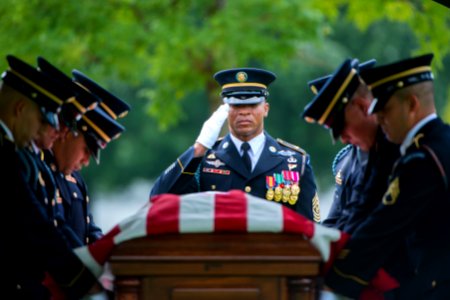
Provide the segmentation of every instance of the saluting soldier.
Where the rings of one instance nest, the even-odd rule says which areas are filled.
[[[326,284],[340,294],[357,298],[381,266],[399,283],[399,287],[386,293],[388,299],[446,299],[450,297],[449,273],[450,263],[450,239],[448,235],[450,202],[450,191],[448,183],[450,172],[450,157],[447,152],[450,147],[450,127],[437,116],[434,101],[433,75],[431,68],[432,54],[427,54],[371,69],[360,74],[370,88],[375,98],[368,112],[376,114],[381,127],[390,141],[400,145],[401,156],[397,161],[389,179],[389,186],[378,206],[353,233],[348,243],[338,256],[326,279]]]
[[[360,72],[373,67],[376,60],[370,60],[360,64],[357,59],[346,59],[333,74],[310,81],[308,85],[316,96],[304,109],[303,116],[307,122],[316,123],[330,131],[334,142],[339,139],[346,145],[335,157],[332,168],[335,176],[336,187],[333,202],[328,215],[322,223],[328,226],[350,233],[367,217],[380,201],[387,187],[387,178],[391,171],[395,161],[399,156],[398,146],[387,140],[379,125],[375,116],[367,113],[374,97],[360,76]]]
[[[1,218],[2,238],[4,242],[0,248],[0,256],[2,260],[2,269],[7,275],[0,284],[2,293],[12,299],[51,299],[50,291],[44,286],[43,281],[45,274],[50,274],[69,299],[79,299],[89,291],[96,283],[96,279],[77,257],[53,223],[20,172],[19,159],[16,149],[26,147],[37,134],[42,125],[54,121],[54,113],[47,110],[50,99],[52,84],[31,66],[13,56],[6,56],[10,68],[2,74],[2,81],[0,91],[0,152],[2,179],[0,183],[3,194],[2,209],[5,212]],[[32,173],[37,174],[36,169]]]
[[[158,178],[151,192],[151,196],[167,192],[179,194],[202,191],[224,191],[239,189],[258,197],[277,202],[287,206],[316,222],[320,221],[319,201],[316,190],[315,180],[309,156],[303,149],[279,139],[272,138],[264,129],[264,120],[269,115],[268,87],[276,78],[275,74],[265,70],[253,68],[237,68],[218,72],[213,76],[222,88],[221,96],[224,102],[212,116],[204,124],[195,144],[182,155]],[[227,118],[229,132],[224,138],[218,139],[221,128]]]

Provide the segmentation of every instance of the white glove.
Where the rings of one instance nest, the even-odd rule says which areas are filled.
[[[333,228],[329,228],[319,224],[315,224],[314,229],[315,227],[314,234],[310,241],[320,253],[322,257],[323,261],[327,262],[330,257],[331,251],[331,243],[339,240],[341,235],[339,230]]]
[[[199,135],[196,140],[200,144],[209,149],[214,145],[218,138],[222,127],[224,123],[228,116],[229,106],[228,104],[222,104],[211,116],[208,120],[205,121],[203,125]]]

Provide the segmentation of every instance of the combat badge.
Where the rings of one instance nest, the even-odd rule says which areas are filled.
[[[205,161],[206,163],[213,166],[217,168],[223,166],[225,166],[225,162],[224,164],[221,160],[217,159],[213,161],[207,160]]]
[[[385,205],[393,205],[395,204],[400,193],[399,183],[399,179],[397,176],[391,183],[388,188],[388,190],[385,194],[383,198],[382,203]]]

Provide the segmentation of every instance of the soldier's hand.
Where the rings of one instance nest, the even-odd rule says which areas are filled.
[[[203,125],[199,135],[195,141],[200,144],[209,149],[212,147],[218,138],[222,127],[224,123],[228,116],[229,106],[228,104],[222,104],[211,116],[208,120],[205,121]]]

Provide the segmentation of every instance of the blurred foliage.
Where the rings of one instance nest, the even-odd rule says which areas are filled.
[[[42,55],[67,73],[74,68],[81,70],[131,104],[133,111],[122,121],[128,130],[103,152],[101,165],[87,168],[85,174],[91,189],[120,188],[137,178],[153,179],[193,142],[203,123],[220,102],[219,88],[212,78],[213,74],[221,69],[243,66],[261,67],[274,71],[279,77],[271,86],[270,113],[265,125],[271,135],[299,145],[309,151],[320,186],[329,186],[332,182],[330,167],[334,155],[342,145],[332,145],[328,131],[315,125],[305,123],[299,116],[304,105],[313,98],[306,85],[307,80],[332,72],[346,57],[357,57],[362,61],[375,57],[380,65],[420,53],[433,52],[435,56],[437,102],[446,120],[450,121],[449,91],[445,79],[449,77],[450,10],[432,0],[374,0],[368,1],[334,0],[321,1],[307,0],[250,0],[242,1],[220,0],[169,0],[147,1],[134,0],[74,1],[40,0],[2,0],[0,4],[1,27],[0,42],[0,55],[14,54],[32,63],[38,55]],[[0,61],[0,67],[6,69],[6,61]]]

